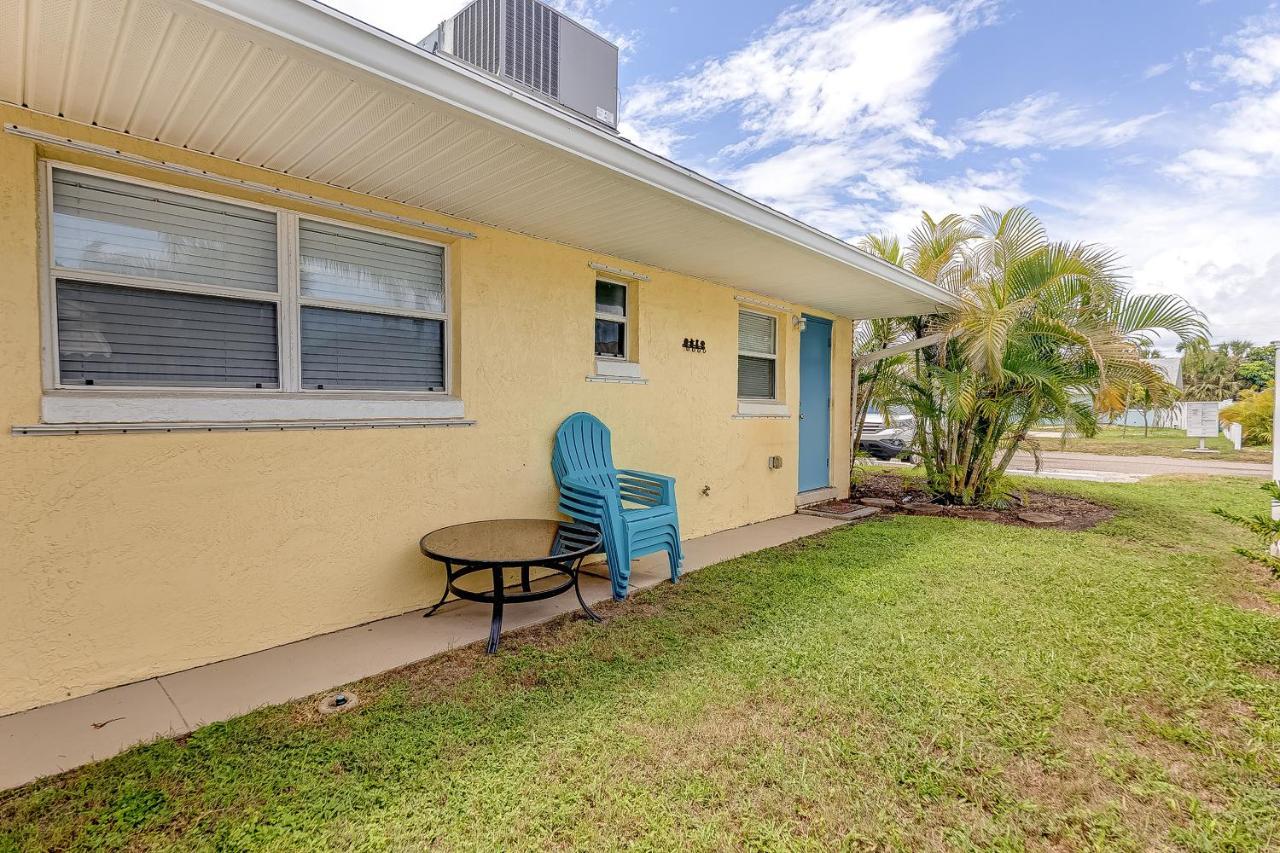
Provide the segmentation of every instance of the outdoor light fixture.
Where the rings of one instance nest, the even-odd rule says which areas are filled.
[[[806,329],[807,321],[803,315],[795,315],[793,318],[793,324],[797,331],[802,332]]]

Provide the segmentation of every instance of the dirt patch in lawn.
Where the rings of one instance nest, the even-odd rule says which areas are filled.
[[[1025,489],[1010,493],[1007,507],[969,507],[951,506],[935,503],[921,483],[895,475],[873,474],[859,480],[849,501],[834,501],[814,507],[818,511],[837,514],[846,513],[869,506],[877,507],[881,513],[935,516],[985,521],[1023,527],[1035,527],[1071,531],[1087,530],[1112,518],[1115,510],[1080,498]]]

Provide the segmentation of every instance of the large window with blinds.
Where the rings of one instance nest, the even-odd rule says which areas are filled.
[[[440,393],[447,390],[446,348],[448,313],[444,246],[306,217],[287,210],[267,208],[55,166],[49,169],[51,228],[49,255],[55,384],[59,387]]]
[[[741,309],[738,319],[739,345],[738,366],[738,398],[746,400],[775,400],[777,395],[777,322],[775,317]]]

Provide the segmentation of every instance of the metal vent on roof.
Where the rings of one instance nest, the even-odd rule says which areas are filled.
[[[419,43],[429,50],[446,52],[474,66],[616,132],[618,95],[618,47],[540,0],[475,0]]]
[[[498,24],[501,0],[477,0],[458,14],[454,20],[454,53],[460,58],[493,74],[499,74],[499,28]]]
[[[559,63],[559,14],[537,0],[506,0],[506,20],[505,73],[514,80],[553,98],[559,97],[558,69]]]

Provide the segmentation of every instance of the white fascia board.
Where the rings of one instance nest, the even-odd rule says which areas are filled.
[[[948,291],[699,174],[541,102],[535,98],[312,0],[176,0],[218,13],[411,90],[664,191],[846,265],[935,303],[939,311],[958,308],[961,302]]]

